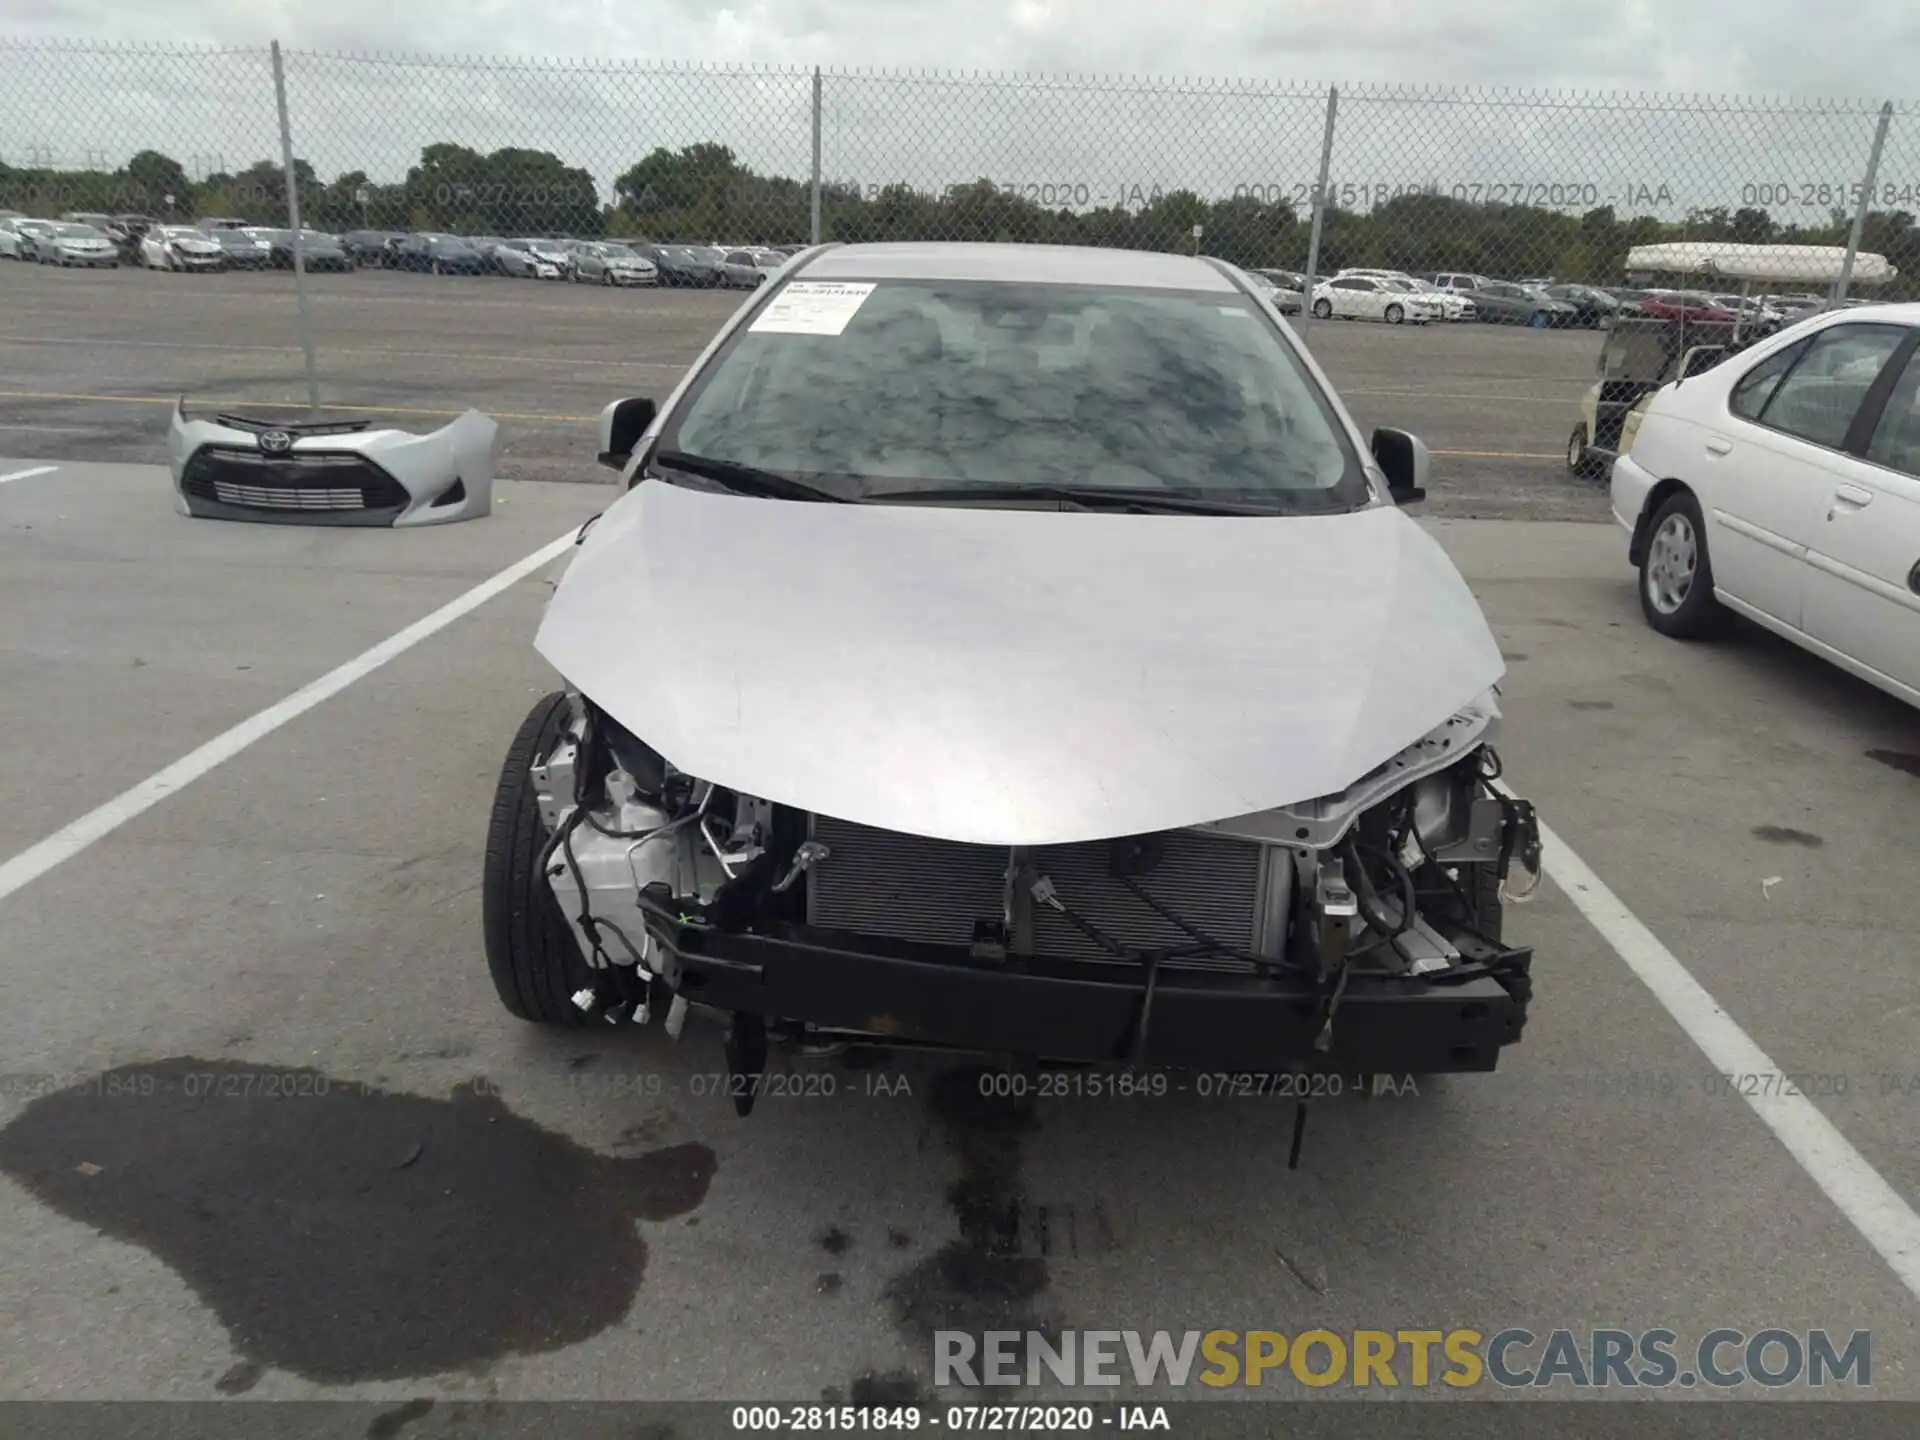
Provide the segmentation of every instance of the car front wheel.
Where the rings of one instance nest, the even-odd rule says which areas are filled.
[[[1405,314],[1403,307],[1397,304],[1387,306],[1385,313],[1385,319],[1389,324],[1398,325],[1404,322]]]
[[[527,715],[509,747],[499,779],[489,825],[482,880],[482,932],[489,971],[502,1004],[514,1016],[540,1024],[577,1028],[587,1019],[570,998],[579,990],[592,987],[594,978],[541,868],[551,833],[542,819],[534,786],[533,767],[550,754],[570,723],[570,701],[558,690],[542,697]]]
[[[1314,302],[1313,307],[1313,313],[1316,318],[1323,319],[1331,318],[1332,308],[1330,301],[1322,299]]]
[[[1644,616],[1653,629],[1672,638],[1690,639],[1709,635],[1724,626],[1727,612],[1716,600],[1701,511],[1692,492],[1681,490],[1668,497],[1651,520],[1640,566],[1640,599]]]

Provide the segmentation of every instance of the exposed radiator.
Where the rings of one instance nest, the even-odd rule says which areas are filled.
[[[973,942],[976,920],[1000,921],[1008,849],[929,839],[815,816],[813,833],[832,853],[808,873],[810,923],[820,927],[921,942],[963,946]],[[1157,837],[1164,848],[1157,867],[1137,879],[1149,893],[1210,936],[1242,948],[1255,946],[1264,896],[1262,847],[1250,841],[1176,830]],[[1062,901],[1124,946],[1146,948],[1187,944],[1190,938],[1146,907],[1109,872],[1110,841],[1034,848],[1029,864],[1052,880]],[[1035,906],[1035,949],[1042,955],[1095,960],[1116,958],[1048,907]],[[1216,957],[1179,963],[1241,971],[1245,962]]]

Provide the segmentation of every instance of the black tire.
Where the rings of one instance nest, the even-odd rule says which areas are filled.
[[[1638,587],[1642,612],[1651,628],[1662,634],[1677,639],[1701,638],[1721,631],[1729,616],[1714,596],[1712,573],[1702,515],[1697,500],[1690,491],[1680,489],[1665,499],[1650,521],[1640,561]],[[1690,567],[1682,587],[1675,578],[1684,552]]]
[[[1324,319],[1330,318],[1332,314],[1332,306],[1329,300],[1323,298],[1313,302],[1312,311],[1315,318]]]
[[[1405,318],[1405,312],[1403,307],[1397,303],[1388,305],[1384,313],[1384,317],[1389,324],[1398,325],[1403,323]]]
[[[1474,914],[1473,919],[1474,926],[1486,939],[1503,944],[1503,909],[1500,897],[1499,866],[1490,864],[1477,864],[1463,867],[1470,884],[1463,886],[1473,903]]]
[[[1567,446],[1567,468],[1573,474],[1584,478],[1593,476],[1595,469],[1593,459],[1587,447],[1588,436],[1585,423],[1576,424],[1570,435]]]
[[[503,764],[490,819],[483,871],[482,924],[488,967],[501,1002],[516,1017],[536,1023],[571,1028],[584,1026],[587,1017],[571,1002],[573,993],[592,984],[594,978],[538,864],[550,834],[540,815],[531,773],[534,763],[550,751],[569,723],[570,705],[564,693],[552,692],[535,703],[512,741]]]

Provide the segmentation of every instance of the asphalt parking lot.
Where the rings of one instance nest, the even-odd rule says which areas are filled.
[[[531,563],[442,627],[362,661],[317,704],[287,698],[567,535],[609,497],[593,487],[509,479],[491,519],[424,532],[321,531],[180,519],[158,467],[72,461],[114,416],[131,451],[156,412],[9,400],[7,416],[64,416],[72,442],[9,430],[0,485],[0,944],[9,982],[0,1039],[0,1393],[12,1398],[771,1399],[927,1394],[931,1328],[1046,1324],[1077,1329],[1626,1328],[1871,1331],[1871,1388],[1839,1396],[1920,1399],[1920,1253],[1908,1248],[1920,1175],[1920,999],[1914,987],[1912,862],[1920,816],[1920,716],[1751,628],[1706,647],[1663,641],[1641,623],[1619,533],[1606,524],[1431,519],[1489,613],[1508,659],[1506,775],[1554,830],[1550,878],[1507,923],[1537,953],[1531,1025],[1496,1073],[1316,1104],[1299,1171],[1286,1169],[1292,1105],[1271,1099],[1054,1098],[984,1110],[965,1073],[892,1057],[864,1069],[816,1060],[835,1093],[769,1098],[744,1122],[706,1081],[723,1067],[713,1031],[540,1033],[501,1012],[484,970],[477,915],[483,830],[502,751],[550,674],[529,644],[554,566]],[[403,393],[425,406],[470,377],[484,399],[573,408],[689,348],[723,302],[667,293],[610,302],[674,320],[621,340],[596,295],[474,286],[486,335],[512,334],[531,305],[604,365],[466,360]],[[28,345],[88,282],[151,295],[199,277],[26,275],[34,311],[8,308],[7,389],[164,392],[176,351]],[[214,312],[182,330],[206,343],[261,344],[274,281],[233,276]],[[1567,344],[1578,337],[1400,335],[1327,326],[1351,376],[1385,376],[1380,346]],[[219,350],[178,360],[179,373],[265,390],[296,383],[285,357]],[[1807,1099],[1751,1106],[1713,1078],[1727,1062],[1801,1078]],[[170,298],[120,308],[128,336],[162,347],[191,306]],[[1015,1254],[982,1256],[967,1207],[984,1197],[1018,1221]],[[1398,399],[1436,435],[1454,403],[1426,393]],[[101,805],[112,823],[33,848]],[[210,756],[196,748],[264,716]]]
[[[596,482],[591,421],[610,398],[666,392],[742,298],[741,292],[609,289],[552,282],[365,271],[309,276],[323,402],[407,427],[431,427],[472,405],[497,417],[507,432],[503,474],[524,480]],[[191,405],[304,405],[306,388],[293,278],[282,273],[177,274],[134,269],[76,271],[6,262],[0,275],[0,449],[57,459],[160,462],[168,408],[183,393]],[[1569,477],[1560,458],[1597,360],[1599,336],[1469,324],[1405,327],[1334,320],[1311,323],[1308,340],[1361,424],[1409,428],[1435,451],[1429,513],[1472,518],[1603,519],[1601,488]]]

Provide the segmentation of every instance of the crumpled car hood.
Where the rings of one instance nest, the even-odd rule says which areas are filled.
[[[1008,846],[1080,842],[1218,821],[1339,791],[1496,684],[1505,664],[1476,602],[1440,546],[1395,507],[1324,517],[1157,516],[940,506],[816,504],[714,494],[650,480],[625,494],[595,522],[548,606],[535,646],[571,683],[683,771],[748,794],[860,824],[940,838]]]

